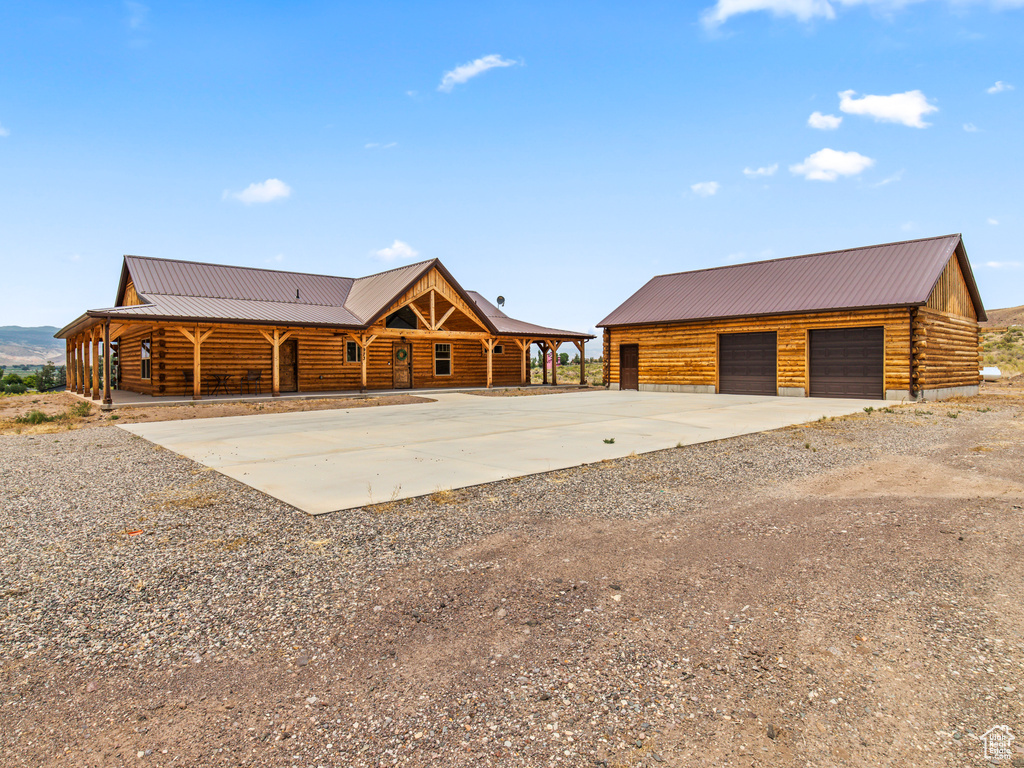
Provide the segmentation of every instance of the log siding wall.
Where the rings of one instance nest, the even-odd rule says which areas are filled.
[[[139,330],[127,329],[120,340],[121,388],[155,396],[192,397],[191,385],[187,385],[183,372],[193,370],[193,344],[176,329],[183,327],[194,333],[195,326],[159,323]],[[441,330],[436,336],[409,338],[412,351],[413,388],[481,387],[486,385],[486,355],[480,340],[445,336]],[[272,392],[272,347],[259,332],[262,327],[243,325],[201,325],[201,331],[214,330],[200,348],[204,395],[208,374],[230,374],[230,391],[235,394],[249,369],[262,371],[260,389],[263,394]],[[298,343],[298,388],[300,392],[357,390],[361,388],[361,362],[346,362],[346,343],[352,339],[343,331],[294,327],[278,327]],[[378,337],[369,347],[367,358],[367,389],[393,389],[393,337]],[[504,350],[493,355],[492,382],[494,386],[518,386],[521,382],[521,351],[512,337],[500,337],[497,342]],[[434,342],[452,344],[452,375],[434,376]],[[149,336],[153,339],[152,380],[141,380],[140,342]],[[272,331],[275,326],[264,326],[262,330]]]
[[[977,320],[977,313],[956,255],[954,255],[947,264],[939,278],[926,304],[928,308],[960,317]]]
[[[911,328],[909,309],[902,308],[822,313],[815,313],[664,324],[613,327],[606,329],[604,356],[608,382],[619,384],[619,345],[624,344],[639,344],[639,383],[718,388],[718,335],[724,333],[777,332],[777,388],[802,388],[807,395],[809,388],[808,333],[811,329],[880,326],[884,327],[884,389],[909,392]]]

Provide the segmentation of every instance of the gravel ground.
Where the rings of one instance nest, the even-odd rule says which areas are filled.
[[[1024,398],[1003,394],[950,403],[909,406],[314,518],[114,427],[0,438],[0,766],[159,766],[622,765],[985,765],[979,735],[995,724],[1010,726],[1024,744],[1024,612],[1023,608]]]

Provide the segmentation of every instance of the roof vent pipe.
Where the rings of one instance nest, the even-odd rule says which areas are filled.
[[[296,300],[299,300],[299,290],[300,289],[296,288]]]

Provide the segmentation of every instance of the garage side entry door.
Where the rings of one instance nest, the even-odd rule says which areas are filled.
[[[777,350],[776,332],[759,332],[753,333],[719,334],[719,393],[728,394],[767,395],[777,395],[776,372]]]
[[[884,353],[884,330],[881,326],[880,327],[810,330],[810,395],[818,397],[841,397],[875,399],[883,399]]]
[[[639,357],[637,344],[624,344],[619,346],[620,356],[619,366],[620,378],[620,389],[627,389],[638,390]]]

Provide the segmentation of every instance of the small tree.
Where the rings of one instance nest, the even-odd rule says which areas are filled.
[[[66,366],[61,366],[56,369],[56,378],[55,385],[62,386],[66,386],[67,381],[66,376]]]
[[[568,364],[569,358],[568,353],[563,352],[559,354],[559,364],[564,366]]]
[[[5,386],[19,385],[23,383],[22,379],[19,375],[12,372],[3,377],[2,381]]]
[[[45,390],[53,388],[57,384],[56,377],[56,368],[52,362],[47,362],[38,373],[36,376],[36,388],[40,390]]]

